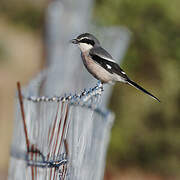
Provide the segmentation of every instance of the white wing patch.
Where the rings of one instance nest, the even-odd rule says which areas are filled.
[[[116,63],[115,60],[112,59],[105,56],[103,56],[101,55],[100,57],[108,61]]]
[[[111,66],[107,64],[108,65],[106,65],[108,69],[109,69],[113,68]]]
[[[122,74],[127,74],[123,71],[121,71]]]

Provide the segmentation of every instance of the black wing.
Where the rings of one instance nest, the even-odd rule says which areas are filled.
[[[152,94],[134,82],[135,81],[130,80],[123,70],[120,68],[118,64],[116,64],[112,57],[107,51],[100,47],[96,47],[98,48],[93,48],[89,53],[91,57],[94,61],[100,65],[110,73],[114,73],[117,74],[125,79],[128,84],[135,87],[136,88],[149,95],[153,98],[160,102],[160,100]]]
[[[89,53],[91,57],[94,61],[100,65],[110,73],[113,74],[113,73],[117,74],[125,79],[128,84],[135,87],[136,88],[149,95],[153,98],[160,102],[160,100],[152,94],[134,82],[135,81],[130,80],[123,70],[120,68],[118,64],[116,64],[112,57],[107,51],[100,47],[96,48],[93,48]]]
[[[113,59],[111,55],[104,49],[100,47],[96,47],[98,48],[94,48],[90,50],[89,54],[94,61],[100,65],[110,73],[113,74],[113,73],[117,74],[126,79],[129,79],[125,73]]]

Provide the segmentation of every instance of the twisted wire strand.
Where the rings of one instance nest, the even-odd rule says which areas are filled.
[[[46,96],[41,96],[37,97],[35,96],[31,96],[27,97],[23,96],[23,98],[27,100],[35,103],[46,102],[67,102],[71,105],[77,105],[91,109],[98,113],[104,117],[106,117],[109,113],[109,111],[108,110],[104,110],[96,106],[96,100],[97,100],[100,95],[101,97],[102,92],[104,91],[103,86],[103,85],[99,80],[94,88],[84,89],[82,92],[73,94],[74,95],[70,94],[68,95],[64,94],[64,96],[54,96],[50,97]],[[95,100],[96,99],[94,103],[92,103],[92,100],[95,96]]]
[[[66,94],[63,96],[57,96],[49,97],[45,96],[35,97],[36,96],[23,97],[23,98],[33,102],[58,102],[62,101],[60,102],[70,101],[70,103],[75,104],[77,104],[81,102],[81,103],[85,103],[86,102],[94,96],[96,96],[101,95],[103,90],[103,86],[101,82],[99,80],[98,82],[94,88],[90,88],[89,90],[84,89],[81,93],[76,93],[72,95],[73,94],[66,95]]]
[[[61,155],[51,158],[54,159],[56,160],[47,160],[47,159],[43,154],[39,154],[41,155],[41,160],[34,160],[30,159],[31,153],[36,153],[34,152],[29,152],[29,153],[22,151],[19,150],[14,147],[12,147],[11,150],[11,156],[17,159],[25,160],[27,162],[27,166],[32,166],[42,168],[54,168],[58,169],[61,166],[67,164],[68,160],[67,155],[64,153],[61,154]]]
[[[81,93],[72,95],[71,94],[62,96],[57,96],[49,97],[43,96],[39,97],[31,96],[27,97],[23,96],[23,99],[25,99],[34,103],[45,102],[67,102],[71,105],[76,106],[80,106],[92,109],[97,113],[101,115],[106,119],[107,119],[107,117],[110,112],[107,110],[103,110],[95,105],[98,103],[96,101],[101,95],[103,91],[103,86],[99,80],[95,87],[91,88],[88,90],[84,89]],[[25,160],[27,162],[27,166],[37,167],[42,168],[54,168],[59,169],[62,165],[66,165],[68,162],[68,158],[64,153],[58,157],[55,157],[51,160],[47,160],[47,158],[41,153],[33,151],[30,150],[27,154],[27,152],[22,152],[12,147],[11,150],[11,156],[17,159]],[[29,157],[33,154],[37,154],[41,158],[39,159],[32,159]],[[93,103],[92,99],[95,97],[96,100]]]

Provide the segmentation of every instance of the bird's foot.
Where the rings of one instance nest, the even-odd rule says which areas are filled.
[[[99,80],[97,83],[97,87],[102,89],[103,92],[103,83]]]

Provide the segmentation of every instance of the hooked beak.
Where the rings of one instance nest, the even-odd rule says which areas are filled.
[[[78,40],[77,39],[73,39],[69,41],[74,44],[78,44]]]

